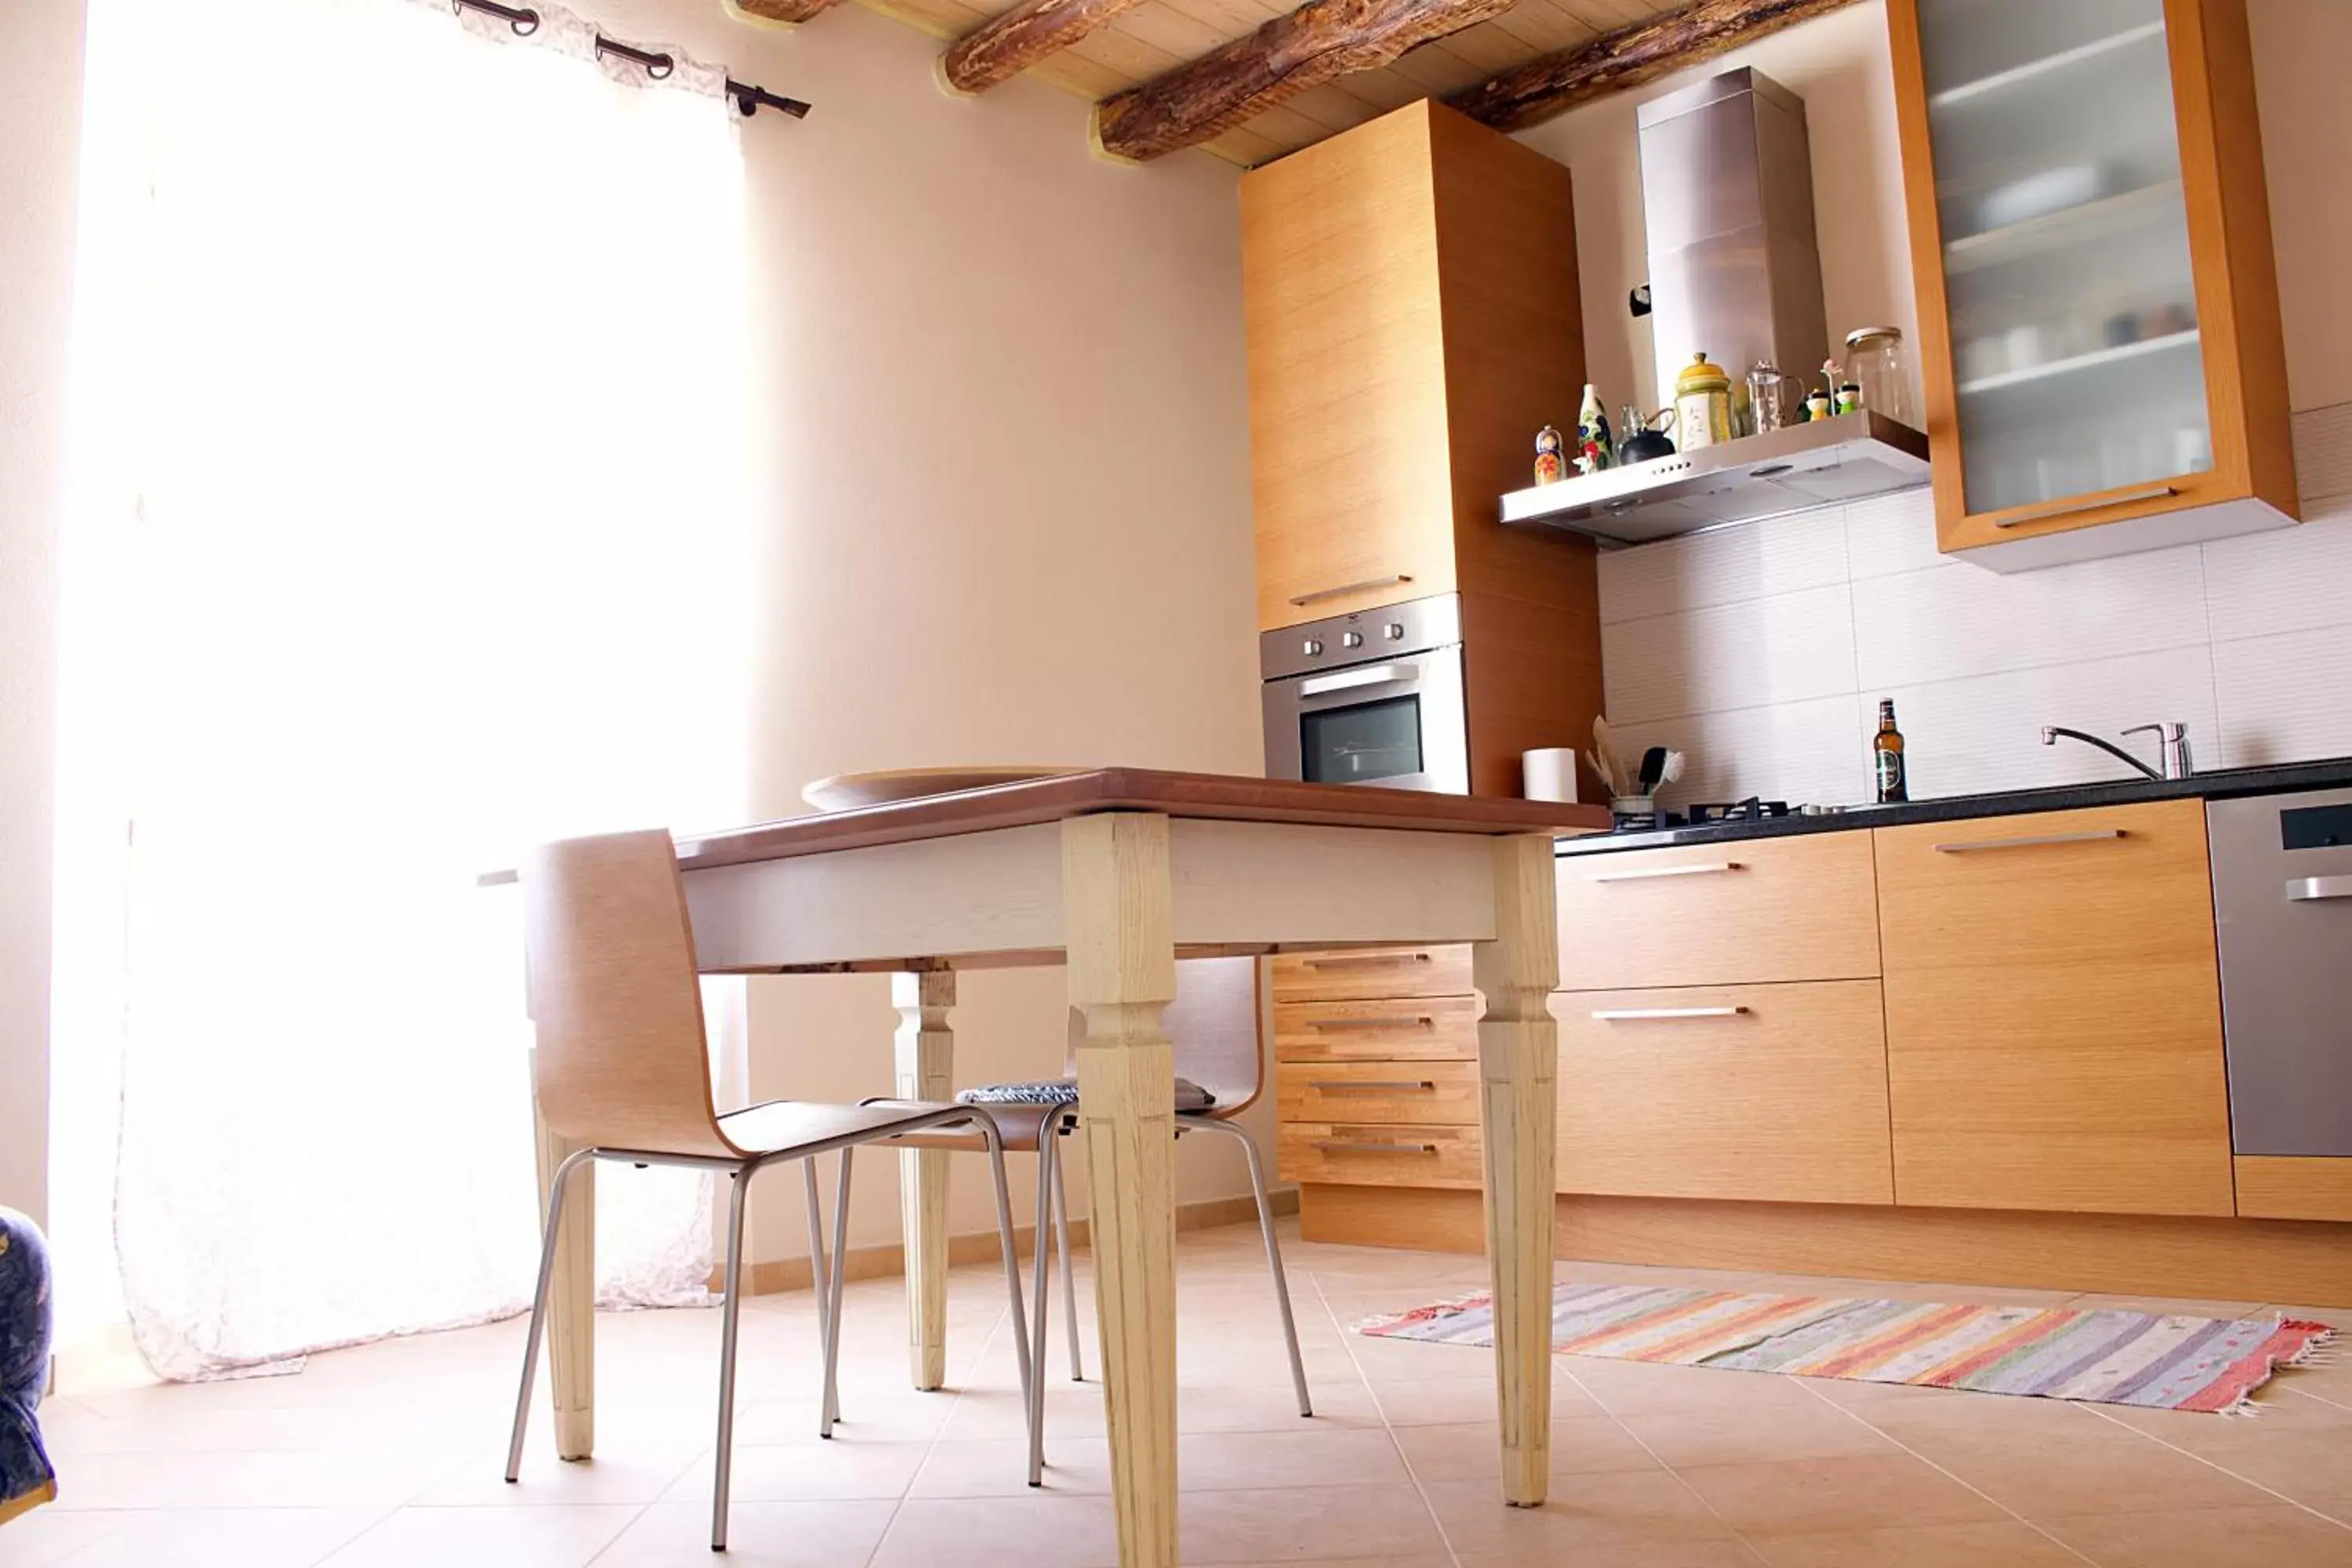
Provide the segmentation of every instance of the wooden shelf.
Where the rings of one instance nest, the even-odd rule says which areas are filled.
[[[1968,396],[2086,373],[2136,359],[2190,347],[2200,341],[2200,331],[2191,330],[2076,355],[1959,384],[1956,389],[1959,395]]]
[[[2166,26],[2161,20],[2137,26],[1931,94],[1927,100],[1930,108],[1938,110],[1984,101],[2049,75],[2071,70],[2142,42],[2163,39]]]
[[[1948,242],[1944,247],[1946,275],[1954,276],[2092,242],[2139,228],[2170,213],[2183,213],[2183,190],[2177,178],[2101,198]]]

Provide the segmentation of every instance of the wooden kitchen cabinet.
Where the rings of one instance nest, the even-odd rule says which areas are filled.
[[[1517,795],[1519,753],[1586,735],[1601,702],[1597,578],[1589,542],[1500,525],[1498,498],[1529,482],[1536,432],[1546,425],[1573,428],[1585,368],[1570,178],[1566,167],[1444,106],[1423,100],[1243,175],[1241,186],[1244,293],[1260,631],[1444,595],[1459,594],[1473,794]]]
[[[2232,1173],[2214,931],[2202,802],[2180,801],[1875,830],[1895,1199],[1901,1205],[2192,1215],[2232,1214]]]
[[[1559,1024],[1558,1191],[1573,1194],[1884,1205],[1894,1202],[1883,1013],[1878,982],[1858,981],[1554,994],[1551,1008]]]
[[[1887,0],[1940,546],[1980,564],[2010,571],[2284,526],[2297,518],[2284,359],[2244,0]]]

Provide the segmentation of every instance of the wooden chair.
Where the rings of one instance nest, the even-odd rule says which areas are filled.
[[[1261,1097],[1265,1079],[1255,958],[1191,959],[1177,963],[1176,996],[1162,1015],[1177,1076],[1208,1092],[1210,1104],[1189,1110],[1179,1101],[1175,1136],[1205,1131],[1230,1136],[1244,1145],[1301,1416],[1312,1415],[1311,1402],[1259,1151],[1253,1137],[1234,1121]],[[1055,1103],[1025,1103],[999,1097],[1045,1089],[1042,1085],[992,1085],[963,1090],[959,1102],[982,1104],[993,1113],[1005,1150],[1035,1152],[1040,1158],[1030,1357],[1035,1374],[1030,1388],[1030,1485],[1043,1482],[1043,1380],[1048,1302],[1048,1215],[1058,1245],[1073,1380],[1084,1379],[1069,1238],[1066,1185],[1056,1145],[1075,1127],[1078,1114],[1074,1064],[1067,1064]],[[928,1132],[905,1141],[917,1146],[971,1150],[978,1147],[968,1133]]]
[[[544,1241],[505,1479],[517,1481],[568,1177],[590,1158],[718,1170],[730,1179],[711,1544],[726,1547],[746,1190],[754,1172],[784,1160],[805,1161],[814,1285],[820,1289],[820,1340],[824,1366],[819,1431],[827,1437],[837,1416],[837,1367],[852,1153],[856,1146],[942,1127],[960,1127],[989,1152],[1024,1397],[1034,1381],[1000,1131],[988,1110],[969,1105],[877,1100],[853,1105],[776,1100],[720,1115],[714,1107],[692,934],[671,837],[659,830],[568,840],[532,850],[520,867],[530,1011],[537,1033],[534,1072],[540,1114],[549,1130],[582,1147],[557,1168],[548,1197]],[[841,1155],[831,1265],[827,1265],[816,1194],[815,1159],[834,1151]]]

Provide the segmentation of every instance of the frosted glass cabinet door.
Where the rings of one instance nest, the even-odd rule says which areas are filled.
[[[2223,221],[2231,146],[2252,142],[2261,274],[2275,342],[2275,305],[2249,61],[2242,103],[2216,100],[2207,12],[2228,12],[2242,42],[2244,0],[1889,0],[1902,106],[1941,524],[1947,550],[2021,536],[2015,531],[2220,501],[2253,491],[2244,425],[2266,408],[2284,442],[2284,353],[2247,363],[2245,307]],[[2250,396],[2250,374],[2272,384]],[[2216,130],[2224,113],[2247,123]]]

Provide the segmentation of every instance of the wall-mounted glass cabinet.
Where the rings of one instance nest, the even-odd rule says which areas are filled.
[[[2284,356],[2243,0],[1888,0],[1941,547],[2001,571],[2283,526],[2295,516]]]

